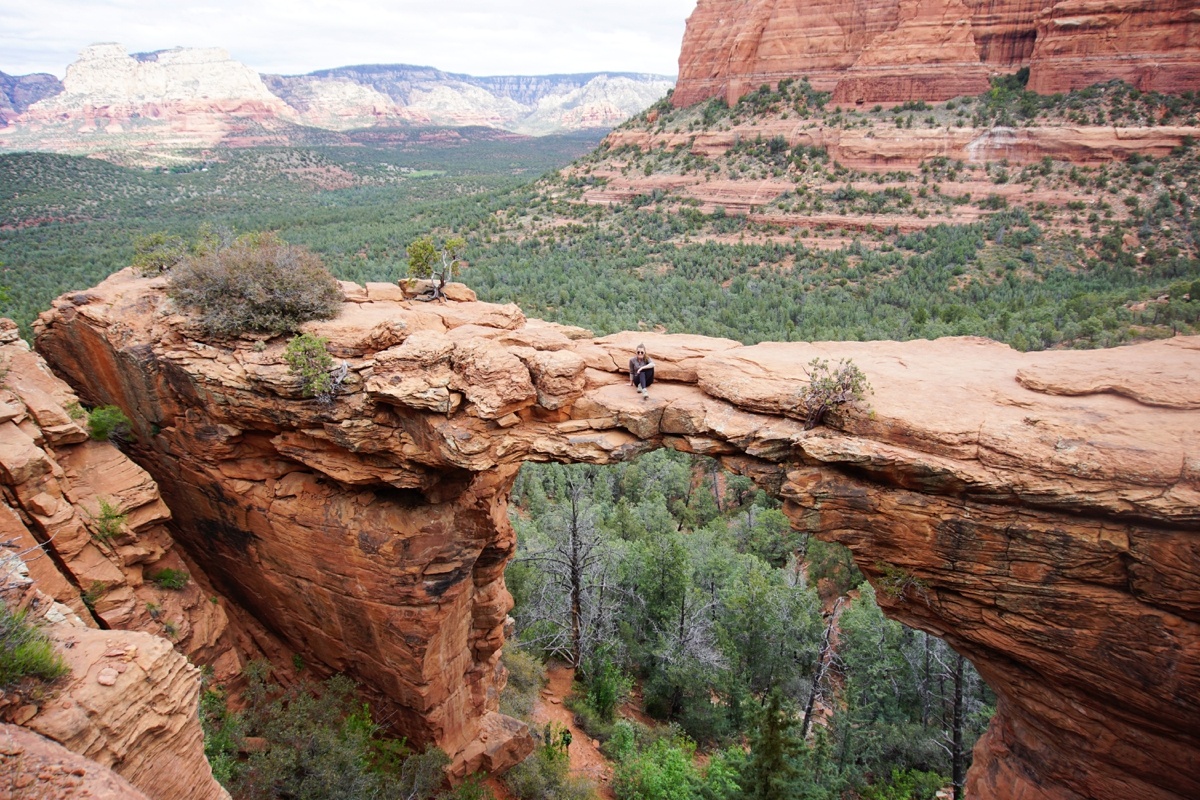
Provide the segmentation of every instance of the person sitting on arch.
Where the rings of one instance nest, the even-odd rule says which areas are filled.
[[[648,399],[648,387],[654,382],[654,363],[647,354],[644,344],[639,344],[636,349],[636,355],[629,360],[630,383],[643,395],[643,399]]]

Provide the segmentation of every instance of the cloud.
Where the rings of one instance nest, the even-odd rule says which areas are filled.
[[[685,22],[696,0],[577,0],[567,4],[545,0],[450,0],[443,2],[340,0],[207,0],[203,2],[139,0],[0,0],[0,70],[13,74],[48,72],[61,76],[84,45],[113,40],[136,52],[177,47],[223,47],[239,60],[260,71],[294,74],[339,66],[370,63],[406,63],[477,75],[576,73],[600,71],[675,72]]]

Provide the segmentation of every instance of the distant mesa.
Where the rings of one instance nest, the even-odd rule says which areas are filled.
[[[293,144],[305,138],[304,128],[339,132],[363,128],[423,125],[444,126],[485,126],[530,136],[615,126],[662,98],[673,85],[672,77],[637,73],[595,73],[572,75],[473,77],[420,66],[378,65],[344,67],[297,76],[261,75],[220,48],[177,48],[129,55],[121,44],[105,43],[85,47],[60,83],[51,75],[0,76],[0,149],[29,149],[74,152],[147,148],[179,149],[220,144]]]
[[[1200,12],[1194,0],[861,0],[814,0],[780,4],[771,0],[700,0],[687,23],[679,65],[679,81],[672,100],[678,108],[716,97],[732,103],[748,92],[788,77],[807,77],[817,90],[832,92],[835,103],[938,101],[987,90],[989,76],[1030,68],[1029,89],[1048,95],[1119,78],[1143,91],[1178,93],[1200,87]]]

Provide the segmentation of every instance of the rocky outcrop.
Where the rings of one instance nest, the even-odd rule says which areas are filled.
[[[227,800],[230,796],[214,779],[205,757],[198,713],[200,671],[175,650],[169,641],[146,633],[130,631],[103,631],[88,627],[78,616],[40,591],[21,557],[0,551],[0,602],[10,609],[25,609],[28,617],[43,626],[69,670],[69,674],[44,691],[24,698],[18,706],[7,702],[21,695],[6,696],[0,714],[4,722],[15,722],[32,733],[24,734],[0,724],[0,778],[16,797],[90,797]],[[81,758],[70,758],[44,740],[57,743]]]
[[[1030,89],[1053,93],[1119,77],[1144,90],[1180,92],[1195,87],[1200,70],[1200,21],[1193,3],[1183,0],[1152,2],[1145,0],[856,0],[849,2],[776,3],[763,0],[700,0],[688,21],[680,57],[679,79],[672,101],[680,107],[718,96],[732,103],[747,92],[785,78],[807,77],[818,90],[831,91],[835,102],[896,102],[913,99],[942,100],[987,89],[989,75],[1030,67]]]
[[[104,798],[108,800],[148,800],[146,795],[111,770],[81,756],[50,740],[23,727],[0,723],[0,786],[5,786],[9,800],[73,800],[77,798]]]
[[[0,319],[0,364],[6,372],[0,395],[0,482],[5,506],[0,509],[0,540],[16,550],[38,555],[28,563],[38,588],[82,617],[104,628],[142,630],[171,638],[183,653],[214,668],[222,681],[235,678],[243,667],[224,606],[214,598],[188,558],[176,548],[166,525],[171,515],[150,475],[109,443],[90,440],[79,399],[18,336],[14,323]],[[167,569],[183,575],[188,582],[180,588],[163,588],[153,580]]]
[[[506,515],[507,492],[523,460],[613,462],[662,446],[712,455],[781,496],[795,526],[848,545],[892,616],[942,636],[974,662],[1000,696],[1000,708],[969,776],[974,797],[1101,798],[1127,795],[1164,800],[1197,796],[1200,598],[1195,540],[1200,515],[1200,341],[1186,337],[1107,352],[1019,353],[986,340],[742,345],[725,339],[638,333],[591,339],[586,332],[525,318],[516,307],[474,302],[410,303],[388,286],[347,287],[341,317],[306,327],[323,336],[348,372],[332,406],[302,399],[282,362],[283,342],[200,342],[155,281],[125,271],[86,294],[64,297],[37,322],[38,348],[92,400],[118,403],[136,419],[137,459],[161,481],[181,541],[211,576],[308,657],[350,673],[392,698],[402,727],[417,741],[435,741],[454,754],[456,771],[511,763],[525,748],[522,731],[496,713],[507,596],[502,573],[515,545]],[[853,358],[876,386],[869,413],[841,413],[820,429],[804,430],[795,401],[813,357]],[[649,401],[631,391],[621,369],[638,341],[646,343],[660,369]]]
[[[1141,90],[1176,94],[1195,90],[1200,84],[1200,10],[1192,0],[1060,0],[1038,17],[1036,41],[1030,59],[1031,70],[1029,88],[1042,93],[1063,92],[1116,78],[1131,84]]]
[[[1150,127],[1129,127],[1086,125],[975,128],[969,127],[846,129],[821,123],[802,129],[784,119],[767,119],[721,131],[710,131],[698,134],[654,132],[643,129],[623,128],[609,133],[604,142],[613,150],[630,144],[648,152],[658,148],[685,148],[689,152],[712,159],[723,155],[738,143],[752,137],[782,137],[788,146],[823,147],[831,159],[856,170],[877,171],[919,168],[922,163],[939,157],[976,165],[1005,159],[1014,164],[1032,164],[1048,158],[1083,165],[1101,165],[1128,158],[1132,153],[1161,158],[1200,134],[1200,125],[1166,125]],[[685,177],[668,173],[654,176],[654,180],[694,183]]]

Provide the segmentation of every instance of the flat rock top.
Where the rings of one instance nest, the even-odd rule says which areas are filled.
[[[815,358],[835,368],[845,359],[862,370],[873,389],[857,412],[834,415],[830,426],[810,433],[827,441],[800,446],[825,461],[863,458],[864,449],[890,448],[888,457],[922,470],[929,458],[955,460],[954,471],[974,471],[980,480],[1048,496],[1120,494],[1098,502],[1107,509],[1155,507],[1154,514],[1191,519],[1185,505],[1200,506],[1200,337],[1182,337],[1107,350],[1022,353],[978,336],[906,341],[762,343],[746,347],[734,341],[682,334],[626,332],[590,339],[584,331],[526,319],[517,307],[478,302],[417,303],[402,301],[348,302],[340,318],[304,326],[330,338],[334,356],[358,359],[350,368],[380,372],[375,356],[413,336],[432,337],[461,356],[448,360],[455,371],[479,360],[466,357],[484,343],[498,357],[506,349],[517,372],[529,364],[541,391],[553,385],[554,404],[544,406],[577,421],[604,418],[642,440],[677,432],[732,442],[715,407],[723,403],[748,416],[736,428],[748,442],[747,424],[766,430],[779,422],[804,418],[797,404]],[[175,355],[194,346],[183,335],[187,323],[162,292],[163,281],[138,278],[126,269],[85,294],[64,296],[39,324],[44,326],[77,314],[119,333],[120,346],[148,342]],[[659,368],[650,401],[632,394],[626,379],[627,360],[642,343]],[[479,404],[491,385],[503,389],[504,369],[476,369],[460,376],[469,404]],[[216,343],[238,361],[275,360],[277,348],[254,354],[253,341]],[[497,416],[535,403],[528,385],[520,396],[493,398]],[[540,424],[527,414],[521,426],[511,419],[497,439]],[[188,357],[188,369],[200,373],[218,368],[205,359]],[[841,450],[829,443],[840,430]]]

